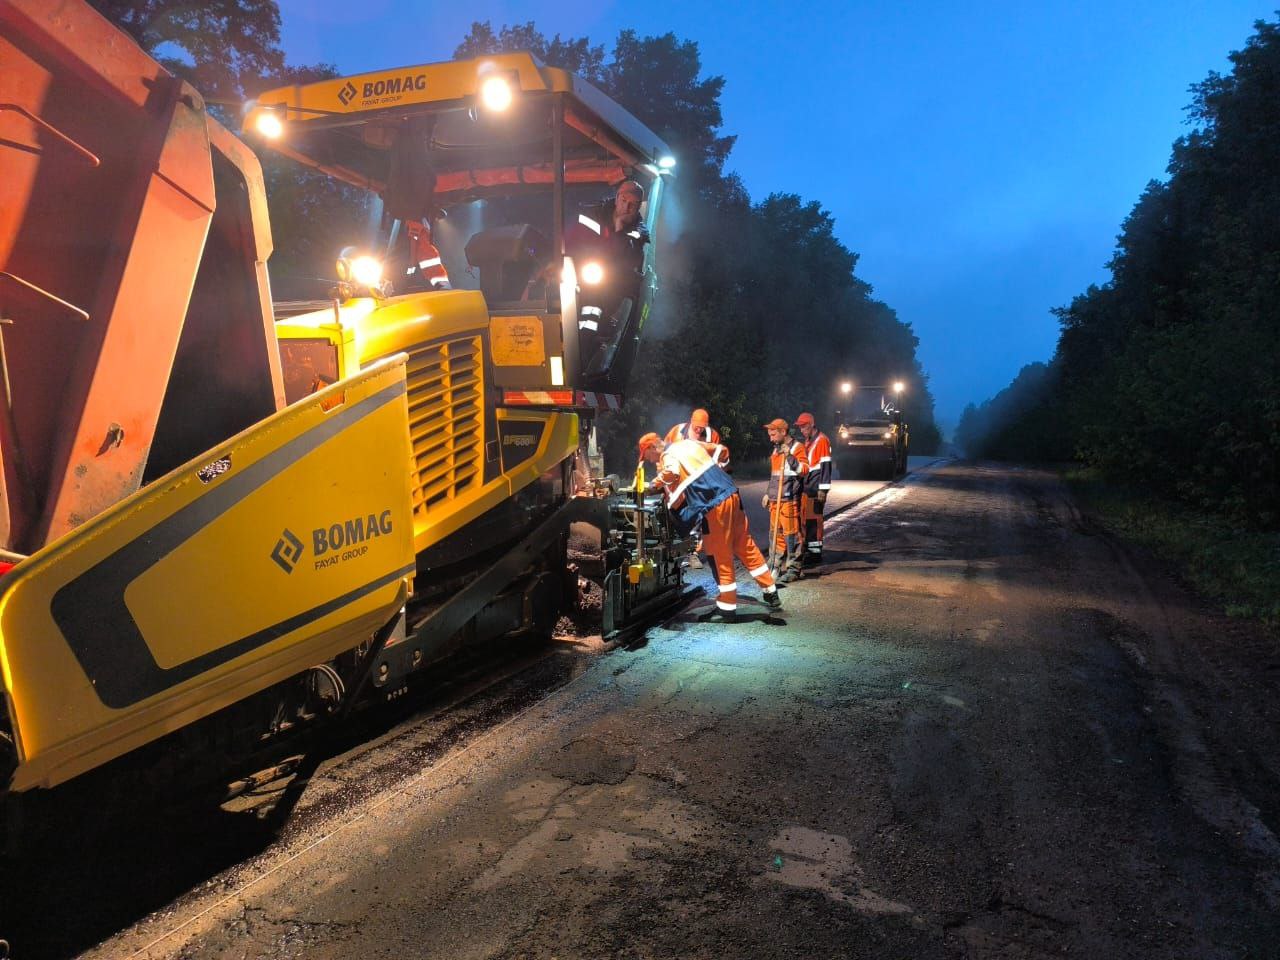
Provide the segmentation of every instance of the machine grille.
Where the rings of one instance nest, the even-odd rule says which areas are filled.
[[[483,371],[480,336],[471,336],[444,341],[439,341],[410,349],[407,374],[410,434],[414,458],[412,484],[414,518],[417,523],[425,520],[434,508],[445,504],[479,483],[482,469],[483,431],[482,407]]]

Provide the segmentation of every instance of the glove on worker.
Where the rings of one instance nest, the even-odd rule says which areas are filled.
[[[763,508],[768,508],[770,502],[769,497],[767,493],[762,495],[761,504]]]
[[[827,491],[820,491],[814,498],[814,502],[817,512],[821,513],[824,510],[827,497]]]

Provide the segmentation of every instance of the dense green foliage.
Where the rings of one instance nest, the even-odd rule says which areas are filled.
[[[1042,404],[1004,410],[980,432],[977,415],[969,417],[968,451],[975,454],[1037,456],[1041,448],[1008,443],[1042,430],[1110,478],[1219,512],[1238,522],[1269,527],[1280,525],[1280,23],[1259,22],[1244,49],[1231,55],[1231,75],[1213,74],[1192,88],[1191,120],[1196,128],[1174,144],[1166,182],[1151,182],[1122,226],[1108,284],[1091,288],[1057,313],[1063,330],[1052,366],[1053,384]],[[1037,421],[1046,403],[1058,413],[1049,421]],[[998,398],[983,407],[993,413]]]
[[[188,79],[208,98],[238,98],[245,93],[245,81],[274,74],[284,68],[284,56],[279,47],[280,14],[277,0],[202,0],[196,3],[167,0],[88,0],[89,4],[129,34],[165,66]]]
[[[909,384],[904,404],[917,452],[933,451],[939,439],[925,376],[915,356],[917,338],[855,273],[858,257],[835,237],[833,219],[819,204],[792,194],[775,194],[753,204],[739,179],[724,169],[734,138],[723,135],[720,99],[724,78],[702,76],[698,46],[669,34],[645,37],[623,30],[609,55],[585,39],[544,38],[531,23],[495,31],[488,23],[477,23],[455,53],[459,58],[507,50],[531,50],[549,63],[574,70],[597,84],[672,145],[680,161],[658,254],[663,283],[660,301],[646,333],[627,406],[620,414],[604,418],[611,464],[620,468],[634,457],[633,439],[647,429],[663,431],[695,405],[709,408],[714,423],[739,456],[759,454],[768,444],[760,424],[777,416],[791,418],[807,408],[823,421],[834,407],[837,383],[847,377],[864,383],[903,379]]]

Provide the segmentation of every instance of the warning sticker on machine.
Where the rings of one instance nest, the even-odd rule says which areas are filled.
[[[497,366],[539,366],[545,362],[545,352],[542,319],[536,316],[516,316],[512,317],[492,317],[490,326],[493,361]]]

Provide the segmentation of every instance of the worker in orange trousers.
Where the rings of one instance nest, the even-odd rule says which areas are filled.
[[[665,491],[668,506],[680,526],[688,531],[701,530],[704,546],[715,568],[718,586],[715,618],[723,622],[734,622],[737,614],[737,589],[735,559],[740,560],[762,589],[762,599],[770,608],[777,609],[782,605],[769,565],[750,535],[739,492],[722,466],[727,459],[727,451],[722,445],[689,440],[679,440],[668,446],[655,432],[641,436],[638,447],[641,460],[657,464],[657,474],[649,489]]]
[[[771,536],[773,540],[770,563],[779,583],[789,583],[802,577],[803,549],[800,526],[800,511],[804,480],[807,469],[803,446],[789,435],[789,427],[785,420],[778,418],[764,425],[773,446],[770,459],[771,477],[762,503],[770,512]]]

